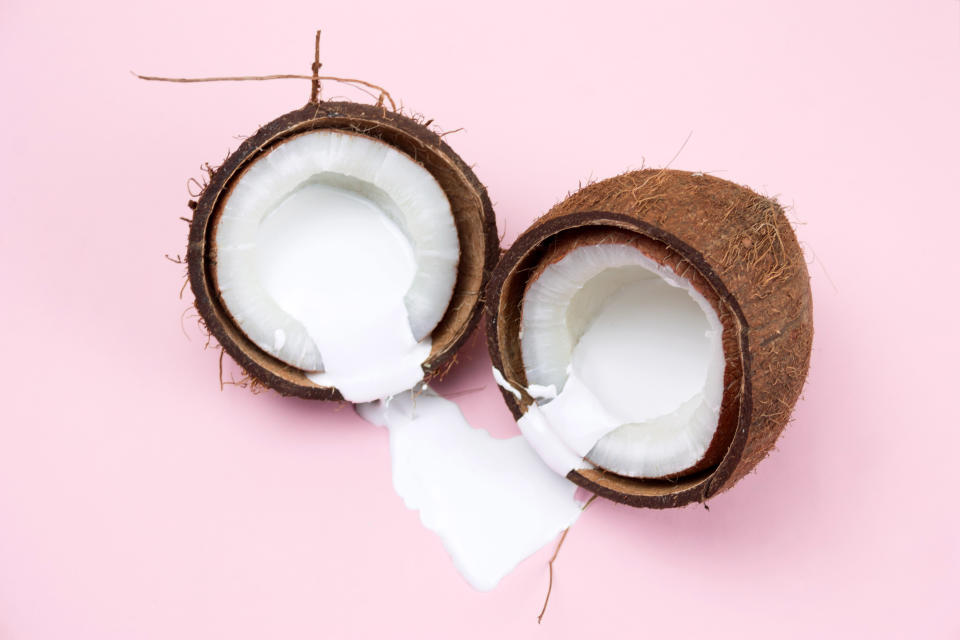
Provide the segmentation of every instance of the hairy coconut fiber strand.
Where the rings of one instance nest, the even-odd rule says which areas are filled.
[[[485,190],[471,170],[438,135],[413,119],[381,107],[343,102],[321,102],[290,112],[265,125],[249,138],[213,172],[196,205],[191,225],[187,257],[191,286],[196,298],[196,306],[208,329],[226,351],[254,380],[283,394],[323,400],[342,400],[343,396],[337,388],[321,386],[310,381],[302,370],[281,361],[256,344],[238,326],[227,311],[220,293],[216,276],[218,249],[213,235],[226,202],[239,178],[246,169],[288,139],[309,131],[334,130],[361,134],[395,148],[426,169],[440,186],[449,202],[460,247],[460,259],[450,303],[431,334],[431,352],[422,366],[426,380],[438,375],[451,363],[456,352],[476,324],[481,308],[481,292],[498,257],[499,245],[493,211]],[[409,305],[422,305],[421,300],[408,300]]]
[[[683,476],[660,481],[629,478],[599,469],[572,471],[568,478],[608,498],[636,506],[671,507],[704,500],[732,486],[766,456],[787,423],[807,374],[812,338],[812,305],[806,264],[792,228],[777,202],[733,183],[705,175],[673,170],[642,170],[592,184],[559,203],[525,232],[502,258],[488,287],[488,341],[494,365],[515,388],[527,387],[519,338],[520,302],[530,280],[542,266],[578,245],[578,236],[628,234],[650,256],[686,279],[715,306],[724,328],[725,386],[720,422],[731,424],[714,465]],[[502,393],[515,418],[523,415],[531,401],[530,396]]]

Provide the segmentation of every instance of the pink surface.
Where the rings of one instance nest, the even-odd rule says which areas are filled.
[[[960,637],[960,511],[953,473],[960,437],[957,397],[957,281],[960,7],[955,0],[860,2],[507,2],[273,2],[51,3],[5,0],[0,6],[0,253],[3,308],[0,318],[0,639],[424,637],[491,638],[539,634],[549,637]],[[259,125],[305,102],[309,86],[299,82],[177,86],[136,82],[127,71],[182,75],[308,72],[314,27],[322,26],[324,71],[381,82],[408,106],[459,132],[447,138],[488,186],[507,242],[581,180],[669,161],[693,131],[674,167],[708,171],[777,196],[791,207],[811,263],[817,330],[811,376],[793,424],[760,469],[709,506],[655,513],[598,501],[573,529],[560,556],[550,609],[542,627],[535,620],[546,588],[549,548],[525,562],[492,593],[474,593],[456,573],[439,542],[392,493],[386,431],[365,424],[348,409],[217,386],[217,357],[187,319],[188,340],[180,328],[182,269],[162,259],[185,246],[186,182],[205,160],[216,163]],[[483,389],[458,397],[470,420],[504,437],[517,432],[494,387],[482,341],[475,340],[441,390]],[[325,95],[359,95],[330,85]]]

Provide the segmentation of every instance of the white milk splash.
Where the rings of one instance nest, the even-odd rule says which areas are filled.
[[[423,525],[438,534],[457,568],[470,584],[478,590],[490,590],[521,561],[541,548],[574,522],[582,512],[583,504],[575,498],[576,486],[547,467],[524,438],[495,439],[484,430],[471,427],[455,403],[438,396],[430,388],[417,393],[406,392],[392,398],[356,406],[357,411],[365,420],[389,429],[394,488],[409,508],[419,511]]]

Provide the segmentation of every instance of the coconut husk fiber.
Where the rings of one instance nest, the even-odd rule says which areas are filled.
[[[701,502],[731,487],[765,458],[788,422],[808,371],[813,332],[811,294],[806,263],[794,232],[779,203],[737,184],[706,175],[682,171],[648,169],[631,172],[585,187],[551,209],[522,234],[501,259],[488,285],[487,322],[488,345],[493,363],[515,387],[527,387],[520,346],[519,332],[524,291],[548,263],[558,260],[571,249],[584,243],[615,242],[632,244],[689,281],[712,303],[722,322],[725,360],[725,389],[717,433],[703,461],[678,476],[654,480],[629,478],[600,469],[571,471],[568,479],[606,498],[634,506],[663,508]],[[514,417],[520,419],[532,399],[500,390]]]
[[[213,240],[217,221],[223,205],[240,175],[250,166],[277,145],[292,136],[313,130],[334,128],[376,138],[407,154],[429,171],[442,187],[450,203],[459,236],[461,253],[454,293],[445,315],[432,333],[432,350],[423,367],[426,380],[439,375],[452,363],[456,352],[477,324],[482,309],[481,294],[499,255],[499,242],[493,210],[485,189],[473,172],[439,135],[412,118],[382,107],[348,102],[318,102],[288,113],[262,127],[214,170],[193,208],[187,256],[190,284],[196,299],[196,307],[207,328],[227,353],[257,382],[282,394],[322,400],[343,400],[341,393],[333,387],[321,387],[308,380],[303,372],[274,358],[254,345],[240,329],[227,310],[220,296],[215,277],[217,249]]]

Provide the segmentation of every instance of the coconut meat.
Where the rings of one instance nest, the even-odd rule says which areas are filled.
[[[407,155],[377,139],[335,130],[323,130],[298,135],[275,147],[247,168],[232,187],[215,228],[217,285],[224,305],[242,331],[263,351],[300,370],[317,385],[337,387],[347,400],[358,402],[384,397],[411,388],[423,377],[422,365],[431,352],[430,334],[444,314],[453,294],[459,258],[459,241],[449,201],[433,175]]]
[[[703,459],[717,429],[723,390],[724,359],[720,318],[710,304],[690,283],[632,246],[620,243],[578,246],[542,272],[529,287],[523,299],[521,348],[526,376],[531,386],[559,388],[556,398],[540,397],[519,421],[521,429],[551,468],[564,475],[571,470],[595,465],[629,477],[656,478],[684,471]]]

